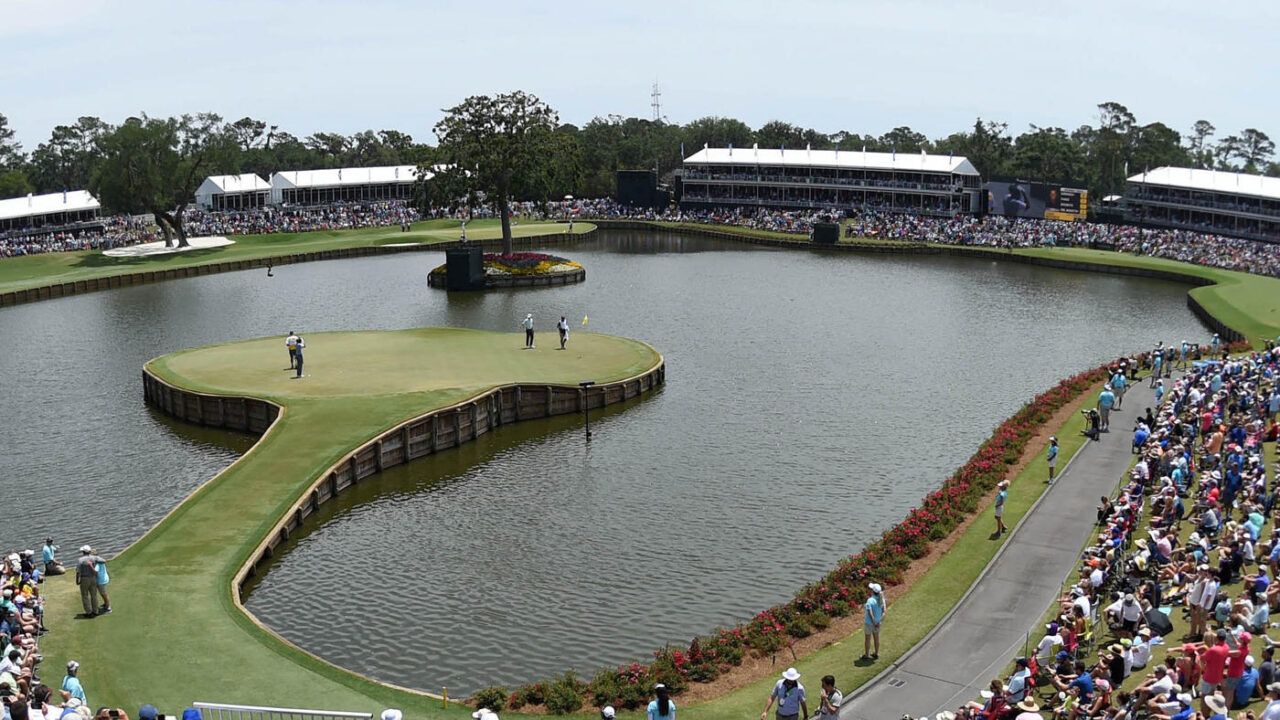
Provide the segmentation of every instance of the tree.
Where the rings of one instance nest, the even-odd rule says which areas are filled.
[[[929,142],[926,136],[913,130],[906,126],[900,126],[886,133],[878,139],[881,147],[886,147],[893,151],[904,153],[918,153],[923,149],[928,149]]]
[[[21,144],[14,139],[15,131],[8,127],[8,119],[0,113],[0,171],[17,168],[23,164],[25,160]],[[1,198],[7,196],[0,193]]]
[[[439,141],[439,149],[447,166],[441,174],[463,178],[459,183],[473,191],[484,193],[486,201],[494,204],[500,213],[504,254],[512,253],[509,200],[518,191],[533,199],[544,200],[552,185],[551,178],[557,171],[554,151],[563,147],[554,132],[558,122],[558,114],[535,96],[521,91],[493,96],[471,96],[456,106],[445,110],[446,116],[432,128]]]
[[[1188,166],[1192,159],[1188,150],[1182,145],[1180,134],[1162,123],[1156,122],[1136,128],[1133,132],[1134,137],[1131,153],[1132,168],[1135,172],[1139,169],[1146,170],[1163,166]]]
[[[1084,155],[1079,145],[1061,127],[1042,128],[1032,125],[1031,130],[1018,137],[1014,144],[1012,159],[1008,168],[1009,174],[1036,179],[1068,181],[1083,180]]]
[[[1196,167],[1204,169],[1213,168],[1213,149],[1209,147],[1208,140],[1214,133],[1216,129],[1211,123],[1205,120],[1199,120],[1194,123],[1191,133],[1188,138],[1188,153]]]
[[[32,180],[41,191],[52,192],[86,188],[102,156],[101,139],[113,129],[109,124],[94,116],[82,116],[72,125],[59,125],[54,128],[48,141],[37,146],[31,157]]]
[[[1220,141],[1218,148],[1219,158],[1224,161],[1232,159],[1239,159],[1243,164],[1243,170],[1251,173],[1258,172],[1259,168],[1265,167],[1275,151],[1275,145],[1265,133],[1253,128],[1243,130],[1238,136],[1230,136]]]
[[[691,154],[700,150],[705,146],[712,147],[727,147],[731,145],[738,147],[749,147],[752,143],[755,135],[747,124],[735,119],[709,116],[692,121],[685,126],[685,141],[687,145],[687,152]]]
[[[229,125],[228,129],[236,139],[243,151],[248,152],[256,147],[259,140],[263,138],[267,128],[266,123],[249,117],[245,117]]]
[[[755,133],[755,140],[761,147],[770,148],[784,148],[790,145],[793,149],[805,147],[804,129],[779,120],[775,120],[767,123],[759,128]]]
[[[145,117],[131,118],[103,139],[104,157],[89,186],[91,191],[109,209],[118,213],[152,213],[165,233],[166,246],[171,246],[175,234],[179,248],[189,246],[182,220],[182,211],[190,201],[198,184],[207,175],[235,165],[238,143],[216,114],[202,113],[175,118],[161,119]]]
[[[34,192],[34,187],[24,171],[16,169],[0,170],[0,199],[23,196]]]

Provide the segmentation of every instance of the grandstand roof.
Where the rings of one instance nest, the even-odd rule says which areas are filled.
[[[413,165],[375,167],[307,170],[278,172],[272,175],[270,186],[276,188],[317,188],[382,184],[416,181],[417,167]]]
[[[1127,179],[1132,183],[1175,188],[1217,192],[1274,199],[1280,199],[1280,178],[1234,172],[1172,167],[1165,166],[1132,176]]]
[[[241,192],[264,191],[270,190],[271,186],[268,182],[252,172],[238,175],[226,175],[208,176],[197,191],[199,195],[202,191],[209,192],[234,193]]]
[[[769,165],[886,170],[913,172],[953,173],[967,175],[979,175],[977,169],[964,157],[906,153],[866,152],[859,150],[849,150],[843,151],[794,149],[788,152],[782,149],[728,148],[706,148],[685,159],[686,163],[729,165]]]
[[[100,203],[86,190],[64,192],[13,198],[0,200],[0,220],[4,220],[45,215],[64,212],[80,212],[100,209]]]

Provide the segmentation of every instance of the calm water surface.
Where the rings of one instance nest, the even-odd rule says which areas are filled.
[[[534,312],[547,344],[555,319],[565,314],[577,330],[586,314],[590,330],[645,339],[667,356],[667,386],[649,397],[592,416],[594,440],[587,446],[578,416],[507,427],[454,451],[387,473],[327,506],[251,593],[247,607],[288,638],[331,661],[389,682],[464,693],[494,683],[516,684],[574,667],[586,673],[739,620],[788,597],[901,517],[1024,401],[1062,377],[1128,350],[1208,335],[1185,307],[1185,286],[967,259],[891,258],[775,251],[664,234],[612,233],[552,252],[570,255],[589,268],[585,285],[455,296],[425,288],[424,275],[441,257],[435,253],[283,266],[269,280],[262,271],[206,276],[0,310],[0,372],[4,378],[0,480],[8,497],[21,489],[41,511],[0,525],[3,547],[35,546],[50,532],[68,549],[87,541],[116,553],[245,449],[250,439],[173,424],[144,408],[139,367],[150,357],[193,346],[285,332],[442,325],[511,331],[514,344],[523,313]],[[335,617],[359,615],[359,641],[333,631]],[[323,346],[311,345],[308,362],[323,363]]]

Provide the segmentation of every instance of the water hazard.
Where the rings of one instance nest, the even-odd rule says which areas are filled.
[[[512,332],[512,343],[522,344],[517,321],[532,311],[548,344],[555,319],[566,314],[574,327],[640,338],[666,354],[669,381],[656,395],[592,416],[593,441],[586,445],[580,417],[506,427],[474,443],[386,474],[325,507],[253,591],[247,607],[288,639],[336,663],[399,685],[460,693],[641,658],[664,641],[680,642],[784,600],[900,517],[1021,403],[1066,374],[1159,340],[1204,339],[1208,333],[1186,309],[1184,285],[967,259],[855,256],[776,251],[673,235],[627,232],[553,249],[586,265],[587,283],[561,288],[453,296],[425,288],[425,274],[441,256],[429,253],[308,264],[187,279],[0,310],[0,368],[5,380],[0,483],[31,496],[41,512],[15,515],[0,530],[5,547],[30,546],[52,533],[66,549],[90,541],[106,552],[118,552],[248,446],[250,439],[167,422],[141,404],[140,366],[151,357],[183,348],[255,336],[338,329],[444,325]],[[321,367],[324,349],[312,344],[308,366]],[[358,625],[359,642],[333,627]]]

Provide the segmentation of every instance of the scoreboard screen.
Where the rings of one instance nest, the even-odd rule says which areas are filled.
[[[1088,209],[1087,190],[1074,185],[1016,178],[993,178],[987,185],[988,210],[991,214],[1038,219],[1075,220],[1085,219]]]

